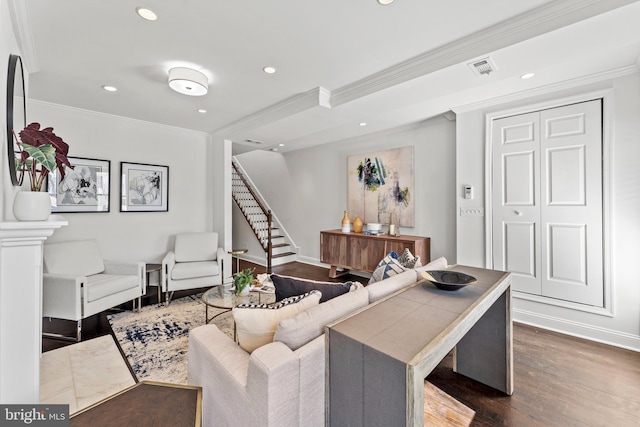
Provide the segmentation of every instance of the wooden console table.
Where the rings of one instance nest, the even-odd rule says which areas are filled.
[[[454,347],[454,371],[511,395],[513,391],[512,334],[510,273],[456,265],[452,270],[469,274],[477,278],[478,282],[455,291],[443,291],[424,280],[366,307],[347,318],[327,326],[326,343],[327,385],[326,389],[327,425],[374,426],[422,426],[424,422],[424,379]]]
[[[386,255],[390,251],[396,251],[400,256],[407,247],[414,256],[420,256],[422,264],[430,263],[430,238],[426,237],[403,235],[397,237],[386,235],[369,235],[354,232],[344,233],[340,230],[320,231],[320,262],[331,265],[329,277],[334,278],[349,271],[338,273],[337,268],[342,268],[346,270],[355,270],[372,273],[378,264]]]

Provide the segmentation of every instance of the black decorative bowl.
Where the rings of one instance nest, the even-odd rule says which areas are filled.
[[[442,290],[453,291],[457,290],[467,285],[473,284],[477,282],[476,278],[472,276],[459,272],[447,270],[435,270],[422,273],[422,277],[433,283],[437,287]]]

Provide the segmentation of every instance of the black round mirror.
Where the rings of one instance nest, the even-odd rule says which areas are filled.
[[[26,103],[24,77],[22,63],[20,56],[11,54],[9,58],[7,80],[7,103],[6,112],[7,134],[7,146],[8,166],[12,184],[16,186],[20,185],[20,181],[16,169],[16,155],[19,151],[17,144],[16,138],[14,138],[14,129],[16,136],[26,125]]]

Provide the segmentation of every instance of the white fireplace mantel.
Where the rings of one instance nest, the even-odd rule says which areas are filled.
[[[43,243],[57,229],[68,224],[64,217],[57,215],[51,215],[48,221],[14,221],[0,222],[0,400],[1,404],[19,403],[26,404],[39,403],[39,389],[40,359],[42,344],[42,263]]]

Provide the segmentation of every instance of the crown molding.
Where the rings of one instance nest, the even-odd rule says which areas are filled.
[[[331,103],[334,107],[425,75],[447,67],[471,60],[477,57],[486,55],[494,51],[558,29],[617,8],[636,2],[638,0],[612,0],[605,2],[597,0],[561,0],[551,2],[486,29],[462,38],[400,63],[360,80],[333,91]]]
[[[106,113],[59,104],[33,99],[28,99],[28,104],[37,105],[46,108],[65,111],[77,114],[81,113],[100,118],[104,118],[120,120],[142,124],[146,126],[151,126],[159,129],[168,130],[173,130],[182,132],[196,136],[205,137],[211,136],[208,132],[198,131],[195,130],[151,122],[133,118]]]
[[[317,107],[331,108],[330,100],[331,98],[331,91],[322,87],[317,87],[306,92],[294,95],[268,107],[244,117],[223,127],[212,131],[212,134],[229,134],[246,128],[250,129],[281,120],[295,114]]]
[[[640,67],[636,64],[629,66],[581,77],[522,91],[477,102],[463,105],[452,108],[455,113],[459,114],[491,107],[498,105],[533,97],[547,94],[600,82],[606,80],[610,80],[640,72]]]
[[[35,50],[35,45],[31,30],[30,20],[26,0],[8,0],[8,5],[15,36],[17,40],[21,56],[26,69],[30,73],[37,73],[40,69]]]

